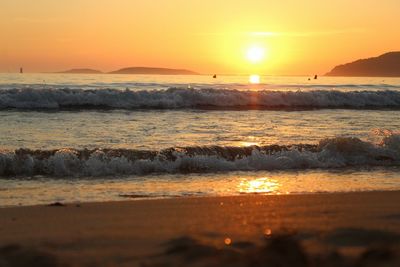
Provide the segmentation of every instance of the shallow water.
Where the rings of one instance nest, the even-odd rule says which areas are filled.
[[[1,179],[0,202],[2,206],[48,204],[56,201],[65,202],[86,202],[131,200],[153,198],[186,197],[217,196],[223,196],[249,194],[292,194],[346,192],[371,191],[398,190],[400,182],[399,167],[390,168],[364,168],[358,169],[354,168],[338,170],[321,170],[277,171],[239,172],[219,173],[162,175],[132,176],[117,176],[97,178],[82,178],[78,179],[64,178],[53,179],[48,177],[43,177],[12,179]]]
[[[358,137],[364,140],[375,141],[379,139],[377,135],[378,129],[386,129],[395,130],[400,129],[400,111],[360,110],[331,110],[327,109],[316,111],[261,111],[257,110],[243,111],[200,111],[196,110],[148,111],[72,111],[47,112],[33,111],[0,111],[0,124],[5,126],[0,128],[0,144],[2,148],[9,149],[21,148],[42,149],[54,149],[66,147],[75,148],[128,148],[157,150],[170,147],[183,146],[204,146],[208,145],[233,146],[265,145],[278,144],[284,145],[304,143],[317,143],[324,138],[331,138],[339,136]]]

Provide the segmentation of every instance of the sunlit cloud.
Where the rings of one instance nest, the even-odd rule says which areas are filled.
[[[299,37],[320,36],[327,36],[331,35],[348,34],[352,34],[361,33],[365,32],[365,29],[359,28],[351,28],[347,29],[342,29],[323,31],[316,31],[294,32],[275,32],[267,31],[251,32],[247,34],[251,36],[268,37],[284,36],[293,37]]]
[[[39,18],[27,17],[17,17],[13,18],[14,23],[31,24],[40,24],[57,23],[62,21],[66,21],[67,20],[63,18],[53,17]]]
[[[194,35],[208,35],[213,36],[211,35],[220,36],[242,36],[265,37],[304,37],[321,36],[325,36],[345,34],[360,34],[366,32],[366,30],[362,28],[349,28],[345,29],[338,29],[323,31],[313,31],[285,32],[265,31],[243,32],[211,32],[197,33]]]
[[[249,34],[249,35],[254,36],[260,36],[265,37],[276,36],[281,35],[277,32],[252,32],[250,33]]]

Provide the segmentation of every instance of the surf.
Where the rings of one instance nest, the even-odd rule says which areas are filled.
[[[400,135],[394,134],[383,137],[380,143],[373,143],[353,137],[340,137],[320,140],[318,144],[276,145],[240,147],[226,146],[208,146],[176,147],[158,150],[115,149],[109,148],[87,149],[78,149],[66,148],[50,150],[41,150],[19,149],[12,151],[1,151],[0,156],[0,176],[6,177],[19,176],[32,176],[39,175],[61,177],[91,177],[121,175],[144,175],[154,173],[198,173],[240,171],[276,170],[339,169],[350,167],[391,166],[400,166]]]
[[[392,109],[396,110],[400,109],[400,92],[391,90],[375,91],[347,91],[325,90],[303,91],[272,91],[268,90],[252,91],[244,91],[228,89],[202,89],[170,88],[166,90],[144,90],[136,91],[130,90],[102,89],[96,90],[72,89],[68,88],[58,89],[37,89],[26,88],[22,89],[16,89],[0,90],[0,109],[35,110],[52,110],[71,109],[76,110],[99,109],[149,110],[160,109],[209,109],[230,110],[234,109],[245,110],[258,109],[262,110],[325,109]]]

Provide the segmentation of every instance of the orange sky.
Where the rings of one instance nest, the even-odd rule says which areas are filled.
[[[391,51],[400,50],[400,0],[337,0],[333,1],[309,0],[246,0],[240,1],[202,0],[18,0],[0,0],[0,72],[14,72],[22,65],[28,72],[57,71],[72,68],[85,67],[108,71],[129,66],[155,66],[177,68],[185,68],[204,73],[250,73],[286,75],[324,73],[330,70],[334,65]],[[265,59],[257,63],[251,63],[246,58],[246,50],[253,45],[265,48]]]

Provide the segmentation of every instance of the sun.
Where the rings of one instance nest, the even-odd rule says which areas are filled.
[[[263,60],[265,55],[265,50],[263,47],[257,46],[251,46],[247,51],[246,56],[249,61],[253,63],[257,63]]]

